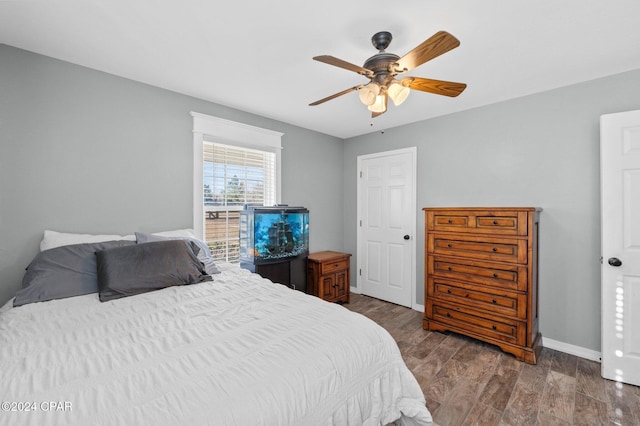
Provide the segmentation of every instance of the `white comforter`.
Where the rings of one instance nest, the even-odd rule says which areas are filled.
[[[270,282],[236,267],[228,267],[212,282],[172,288],[100,304],[95,294],[1,310],[0,317],[0,425],[92,424],[129,425],[383,425],[400,419],[397,424],[423,425],[432,423],[420,387],[404,363],[395,342],[387,332],[368,319],[344,308]]]

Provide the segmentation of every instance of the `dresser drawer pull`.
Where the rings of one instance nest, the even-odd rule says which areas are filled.
[[[497,273],[493,273],[493,277],[496,278],[498,278],[498,274]]]
[[[451,248],[451,244],[447,244],[447,247],[450,248]]]
[[[495,330],[498,328],[494,325],[492,325],[492,329]]]
[[[494,225],[498,225],[498,221],[496,220],[494,220],[493,223]]]
[[[452,222],[451,218],[450,220],[449,218],[448,223],[451,224]]]
[[[447,317],[451,317],[451,314],[449,313],[446,314]]]
[[[497,252],[498,250],[498,249],[494,247],[493,249],[492,247],[492,251],[494,252]]]
[[[496,298],[495,300],[494,298],[492,301],[493,304],[496,304],[497,302]]]
[[[449,289],[447,289],[447,293],[451,294],[451,290]]]
[[[452,267],[448,267],[448,271],[452,271]]]

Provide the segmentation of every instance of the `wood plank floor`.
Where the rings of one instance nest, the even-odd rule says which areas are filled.
[[[495,347],[454,333],[429,332],[422,329],[422,314],[417,311],[358,294],[351,294],[351,303],[343,306],[370,318],[385,328],[396,340],[406,363],[413,373],[421,386],[435,423],[440,426],[465,425],[640,425],[640,388],[611,381],[601,378],[599,363],[550,349],[544,348],[537,365],[524,364]]]

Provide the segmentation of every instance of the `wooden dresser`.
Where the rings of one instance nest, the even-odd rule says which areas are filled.
[[[309,254],[307,261],[307,292],[330,302],[342,302],[349,303],[350,297],[350,258],[351,254],[332,251],[324,251]]]
[[[423,328],[432,331],[452,331],[494,344],[522,361],[535,364],[542,348],[541,335],[538,330],[538,236],[539,208],[424,208],[425,216],[425,309]]]

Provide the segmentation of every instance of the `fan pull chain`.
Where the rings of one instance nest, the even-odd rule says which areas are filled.
[[[384,121],[382,117],[380,119],[381,124],[384,124],[380,127],[382,127],[380,131],[380,134],[384,134],[385,132],[384,125],[385,124],[381,122]],[[374,126],[374,122],[372,120],[370,123],[371,128],[372,127]]]

